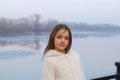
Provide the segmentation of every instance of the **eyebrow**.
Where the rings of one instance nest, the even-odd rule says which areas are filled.
[[[59,36],[63,36],[60,34],[56,35]],[[64,36],[67,37],[71,37],[69,36]]]

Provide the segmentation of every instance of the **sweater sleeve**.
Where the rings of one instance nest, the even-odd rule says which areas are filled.
[[[79,56],[79,61],[80,65],[79,63],[81,72],[82,78],[82,80],[86,80],[86,79],[83,67],[80,57]]]
[[[77,61],[79,65],[80,77],[82,78],[79,80],[86,80],[86,79],[83,67],[81,59],[79,53],[76,52]]]
[[[43,80],[55,80],[55,72],[53,64],[50,60],[46,59],[43,61]]]

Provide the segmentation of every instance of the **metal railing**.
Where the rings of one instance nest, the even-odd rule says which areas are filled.
[[[116,74],[111,75],[98,78],[92,79],[90,80],[110,80],[111,79],[120,80],[120,62],[115,62],[115,65],[117,69],[116,72]]]

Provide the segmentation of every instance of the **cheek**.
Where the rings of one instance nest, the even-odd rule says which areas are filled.
[[[54,39],[54,43],[60,43],[62,41],[60,39],[56,38]]]
[[[54,45],[55,45],[59,42],[57,38],[54,38]]]
[[[67,39],[65,42],[66,46],[68,46],[69,42]]]
[[[67,46],[69,43],[69,41],[66,41]]]

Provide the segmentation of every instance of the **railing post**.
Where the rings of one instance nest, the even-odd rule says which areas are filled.
[[[120,80],[120,62],[115,62],[115,66],[117,67],[117,75],[116,80]]]

